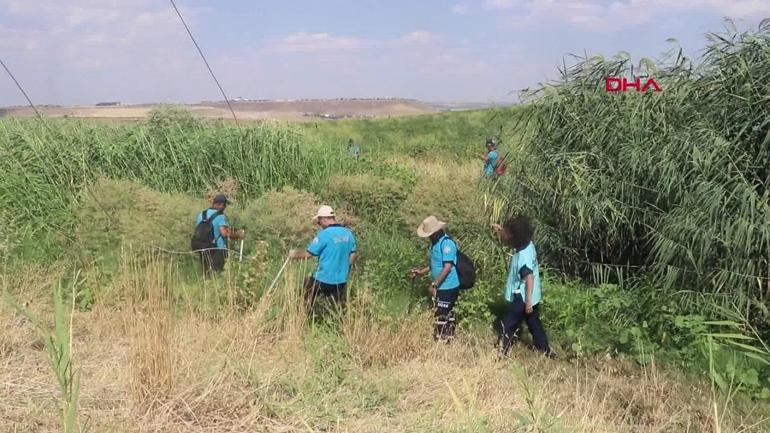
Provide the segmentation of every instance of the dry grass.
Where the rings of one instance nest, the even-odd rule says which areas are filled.
[[[742,418],[733,407],[720,414],[719,424],[715,424],[709,386],[690,383],[675,374],[662,371],[654,363],[644,368],[617,360],[591,359],[580,362],[550,361],[519,348],[508,361],[498,359],[488,338],[463,333],[451,346],[433,344],[428,311],[396,319],[384,319],[374,314],[372,290],[361,286],[341,317],[310,325],[299,290],[302,265],[288,271],[247,311],[230,310],[216,316],[204,316],[183,302],[172,303],[172,289],[176,283],[174,268],[155,260],[128,269],[123,284],[125,307],[101,306],[74,315],[74,354],[83,373],[79,421],[93,432],[406,432],[703,432],[763,432],[759,414]],[[31,329],[6,307],[0,311],[0,431],[57,432],[56,383]],[[26,292],[39,294],[51,281],[30,276],[25,283],[37,285]]]

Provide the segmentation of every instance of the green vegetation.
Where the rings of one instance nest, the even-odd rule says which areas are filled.
[[[75,368],[72,350],[72,310],[68,314],[61,284],[59,284],[53,292],[53,329],[49,329],[44,323],[16,301],[12,299],[8,293],[3,293],[6,302],[33,324],[38,333],[59,386],[61,395],[60,400],[60,408],[61,432],[66,433],[74,433],[80,430],[77,423],[80,388],[80,372]],[[73,283],[73,294],[75,285]]]
[[[681,331],[699,336],[715,334],[714,340],[732,359],[725,369],[744,371],[746,388],[757,395],[770,396],[770,355],[765,342],[770,339],[770,272],[770,221],[768,156],[770,152],[770,127],[767,101],[770,96],[770,28],[766,25],[757,32],[740,33],[729,27],[727,33],[710,35],[711,44],[696,67],[678,51],[660,65],[644,59],[636,69],[624,53],[612,59],[597,57],[583,59],[563,73],[562,78],[538,91],[525,118],[527,135],[514,165],[530,167],[522,176],[511,177],[500,187],[513,202],[511,206],[536,216],[540,228],[539,237],[547,262],[565,272],[598,282],[616,284],[626,287],[618,309],[640,313],[635,317],[624,313],[618,328],[637,333],[639,324],[644,324],[657,346],[672,338],[674,351],[692,351]],[[652,75],[663,85],[663,93],[604,93],[604,77],[630,74],[633,69],[637,75]],[[691,364],[691,352],[681,358]],[[726,312],[739,311],[737,317]]]
[[[644,60],[641,70],[660,78],[664,93],[606,94],[603,77],[631,73],[628,57],[584,59],[524,107],[391,119],[292,124],[262,123],[240,127],[202,122],[181,109],[163,108],[136,124],[99,124],[67,120],[3,120],[0,125],[0,196],[9,205],[1,213],[8,225],[0,240],[4,287],[17,299],[47,299],[51,287],[79,287],[75,294],[56,291],[54,355],[71,359],[61,300],[70,297],[87,330],[80,347],[102,371],[122,370],[117,380],[131,396],[114,404],[141,419],[143,427],[108,427],[113,431],[162,430],[165,424],[232,431],[255,429],[326,431],[381,431],[392,424],[405,431],[508,431],[513,413],[523,431],[679,431],[763,430],[762,420],[753,421],[752,406],[760,415],[770,397],[770,314],[767,309],[770,248],[768,195],[770,28],[756,33],[716,37],[698,69],[680,56],[661,66]],[[504,367],[494,358],[492,324],[500,309],[508,252],[493,239],[488,225],[522,211],[534,217],[545,279],[543,319],[562,361],[546,361],[520,350],[515,359],[525,370]],[[300,301],[301,279],[311,271],[310,263],[283,266],[288,248],[302,248],[314,233],[310,218],[321,203],[330,203],[359,236],[360,263],[352,274],[350,309],[311,323]],[[462,317],[460,342],[450,349],[429,344],[430,306],[424,281],[409,280],[406,270],[426,261],[426,244],[414,235],[415,225],[430,213],[447,220],[462,249],[477,262],[479,281],[456,308]],[[194,260],[185,255],[194,217],[219,190],[236,199],[226,212],[233,225],[248,230],[244,262],[230,260],[222,278],[201,280]],[[512,163],[505,178],[495,182],[480,179],[484,138],[499,135]],[[55,363],[66,405],[77,406],[77,380]],[[0,336],[0,357],[24,349],[11,333]],[[356,161],[346,153],[350,137],[361,142],[362,160]],[[695,398],[705,382],[716,390],[709,401]],[[75,283],[64,277],[71,270],[83,272]],[[661,362],[675,379],[658,377]],[[88,342],[107,347],[101,359]],[[225,427],[212,420],[237,420]]]

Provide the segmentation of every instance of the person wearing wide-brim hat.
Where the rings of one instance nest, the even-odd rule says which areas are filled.
[[[327,205],[320,207],[313,220],[321,229],[307,247],[305,251],[291,250],[289,254],[291,258],[300,260],[318,257],[318,266],[314,274],[305,281],[306,299],[310,310],[314,304],[316,298],[319,293],[330,297],[341,306],[346,302],[346,288],[351,265],[356,261],[358,256],[355,236],[352,231],[338,222],[333,208]]]
[[[455,319],[452,312],[460,291],[460,282],[456,267],[458,250],[456,242],[446,232],[446,223],[431,215],[424,219],[422,223],[417,227],[416,232],[419,237],[429,239],[431,244],[430,253],[430,265],[423,268],[414,268],[409,272],[413,278],[431,272],[432,280],[429,291],[435,299],[435,329],[434,336],[437,340],[448,341],[454,337],[455,325]]]

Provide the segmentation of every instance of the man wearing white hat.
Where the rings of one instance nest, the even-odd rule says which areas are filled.
[[[329,206],[325,205],[320,207],[313,221],[322,228],[304,251],[291,250],[290,255],[294,259],[308,259],[312,257],[318,257],[318,266],[314,274],[305,282],[306,298],[309,307],[312,307],[319,292],[324,295],[331,296],[340,306],[345,304],[346,288],[350,267],[357,259],[356,244],[356,238],[350,230],[337,222],[334,210]]]
[[[445,231],[446,223],[439,220],[431,214],[417,227],[417,235],[422,238],[428,238],[431,243],[430,266],[423,268],[413,268],[411,272],[412,278],[430,272],[433,280],[430,286],[429,291],[436,300],[435,323],[435,331],[434,336],[437,340],[448,341],[454,337],[455,325],[455,319],[452,311],[460,291],[460,279],[456,268],[458,248],[456,243]]]

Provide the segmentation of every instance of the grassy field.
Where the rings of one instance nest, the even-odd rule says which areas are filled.
[[[725,36],[708,50],[701,69],[687,69],[687,59],[657,66],[664,94],[609,95],[600,90],[606,71],[626,71],[629,59],[585,59],[523,107],[387,119],[290,124],[266,122],[242,127],[201,120],[180,109],[161,109],[139,124],[5,118],[0,123],[0,197],[7,205],[0,212],[7,229],[0,234],[3,302],[0,313],[0,431],[17,432],[370,431],[543,432],[761,432],[770,430],[770,321],[767,307],[768,219],[768,174],[761,162],[768,155],[767,65],[770,36],[763,32]],[[493,325],[501,311],[508,252],[491,237],[489,224],[523,212],[534,217],[544,279],[543,319],[559,359],[545,360],[526,349],[527,335],[508,360],[497,357]],[[283,264],[288,249],[304,247],[315,233],[310,218],[320,204],[332,204],[358,235],[361,260],[351,275],[351,302],[346,310],[312,318],[302,308],[300,283],[312,270],[312,263]],[[427,262],[427,245],[413,234],[416,224],[431,213],[449,222],[451,231],[478,266],[479,282],[456,306],[462,325],[452,345],[435,344],[431,337],[431,302],[426,295],[427,280],[410,281],[407,269]],[[202,280],[193,258],[186,254],[195,216],[218,191],[236,199],[227,212],[233,226],[248,230],[243,262],[231,260],[221,278]],[[499,136],[512,168],[499,182],[482,180],[480,159],[485,137]],[[346,152],[350,137],[362,143],[362,160],[353,160]]]

